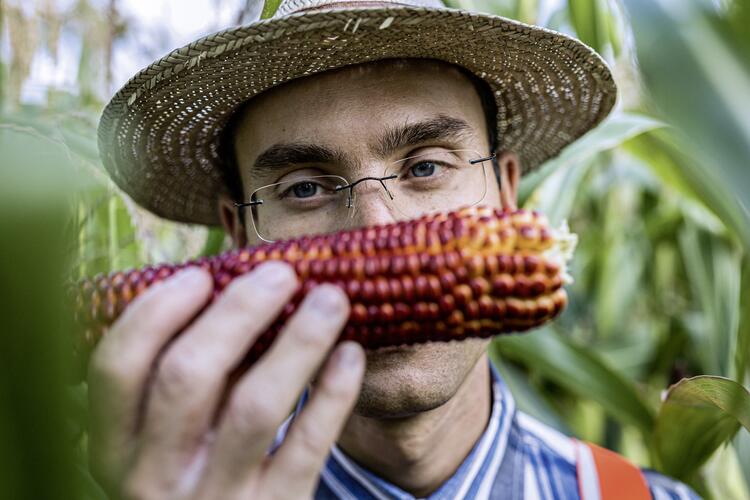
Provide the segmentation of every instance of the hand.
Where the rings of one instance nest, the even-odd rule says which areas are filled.
[[[317,373],[349,316],[349,304],[345,293],[333,285],[321,285],[308,294],[295,314],[291,317],[269,351],[229,388],[227,378],[236,369],[252,344],[275,319],[300,285],[291,267],[281,262],[270,262],[231,283],[222,295],[196,318],[210,297],[213,284],[207,272],[193,268],[149,289],[132,304],[104,337],[93,354],[89,371],[89,389],[92,418],[89,443],[92,473],[113,498],[139,499],[310,498],[331,445],[335,442],[356,400],[364,371],[364,353],[359,345],[348,341],[337,346],[321,371],[311,398],[294,422],[283,443],[273,456],[265,456],[277,431],[308,381]]]

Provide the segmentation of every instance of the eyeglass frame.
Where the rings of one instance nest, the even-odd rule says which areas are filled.
[[[352,208],[353,194],[353,188],[360,183],[369,180],[374,180],[379,182],[391,200],[395,199],[388,189],[384,181],[393,179],[398,177],[397,173],[392,175],[380,177],[372,176],[364,176],[350,183],[344,176],[333,175],[339,177],[348,183],[342,186],[335,186],[334,191],[340,191],[345,189],[349,189],[349,194],[347,202],[347,208]],[[246,202],[234,202],[234,206],[238,209],[240,213],[244,214],[244,209],[249,206],[252,207],[258,206],[263,204],[263,200],[253,200]],[[493,151],[489,156],[479,158],[467,161],[472,165],[494,160],[498,157]],[[272,242],[277,240],[269,240],[260,235],[253,218],[253,228],[257,236],[262,240],[266,242]],[[271,187],[281,183],[273,183],[254,189],[253,194],[263,189]],[[408,157],[398,161],[408,160],[413,157]],[[308,179],[312,179],[323,176],[313,176]]]

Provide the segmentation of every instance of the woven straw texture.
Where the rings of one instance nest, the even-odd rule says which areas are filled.
[[[617,90],[607,66],[593,50],[565,35],[499,17],[443,8],[401,7],[403,0],[382,8],[309,10],[285,15],[207,36],[176,50],[139,72],[116,93],[101,116],[98,133],[100,155],[113,180],[138,203],[156,214],[177,221],[211,225],[219,224],[216,199],[224,189],[219,146],[221,131],[238,106],[259,93],[290,80],[349,65],[390,58],[431,58],[463,66],[490,84],[498,105],[497,128],[501,150],[518,152],[525,171],[533,170],[602,120],[614,105]],[[282,4],[282,14],[324,3],[319,0],[291,0]]]

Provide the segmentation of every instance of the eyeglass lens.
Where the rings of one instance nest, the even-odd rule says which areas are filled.
[[[364,197],[379,194],[379,198],[397,220],[417,217],[424,214],[451,210],[480,203],[486,192],[486,169],[483,162],[471,165],[470,161],[481,157],[473,150],[437,150],[403,159],[388,165],[383,172],[383,180],[377,177],[361,179],[351,184],[343,177],[332,175],[310,176],[265,186],[255,191],[252,196],[253,201],[263,201],[252,208],[252,219],[256,232],[263,240],[272,241],[296,237],[306,234],[322,234],[353,227],[361,223],[358,210],[368,210]]]

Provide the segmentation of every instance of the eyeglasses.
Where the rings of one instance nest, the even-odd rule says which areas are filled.
[[[341,176],[333,175],[301,176],[261,187],[251,193],[250,201],[234,204],[240,209],[251,207],[253,227],[259,238],[268,242],[296,237],[306,234],[322,234],[352,227],[357,222],[357,199],[362,196],[362,186],[371,181],[379,185],[377,191],[394,217],[398,219],[412,218],[440,211],[447,211],[480,203],[486,194],[486,174],[484,163],[495,158],[494,154],[483,156],[473,150],[451,150],[435,149],[434,151],[402,159],[387,165],[381,177],[363,177],[352,182]]]

